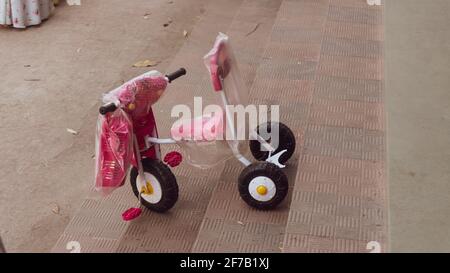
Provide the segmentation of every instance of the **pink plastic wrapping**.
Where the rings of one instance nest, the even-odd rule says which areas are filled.
[[[204,62],[209,72],[213,88],[216,91],[224,91],[230,105],[248,105],[248,91],[242,78],[233,50],[229,37],[223,33],[219,33],[212,49],[204,57]],[[220,79],[223,79],[222,83]]]
[[[123,185],[129,169],[132,162],[135,162],[133,151],[134,151],[133,139],[135,135],[140,150],[145,148],[145,135],[157,136],[156,127],[151,107],[161,96],[167,85],[165,78],[160,72],[154,71],[150,71],[129,81],[121,86],[111,91],[103,96],[103,100],[104,104],[113,103],[119,107],[115,112],[106,114],[105,116],[100,115],[98,119],[96,142],[96,163],[95,186],[96,190],[105,194],[109,194],[115,189]],[[151,148],[140,154],[145,157],[151,157],[155,156],[155,148]]]
[[[127,114],[123,110],[119,109],[112,113],[110,113],[105,116],[99,115],[97,127],[96,150],[96,165],[95,186],[96,190],[105,194],[109,194],[115,189],[123,185],[132,160],[133,154],[132,140],[133,132],[132,123]]]
[[[219,33],[213,47],[209,53],[204,56],[204,61],[209,73],[212,85],[211,92],[216,92],[216,101],[214,102],[220,109],[220,113],[215,112],[205,116],[195,118],[191,121],[186,121],[184,127],[184,135],[188,130],[191,135],[201,134],[205,139],[201,141],[189,141],[181,142],[180,145],[185,151],[190,164],[201,168],[210,168],[233,157],[233,150],[237,150],[242,154],[246,153],[248,145],[246,141],[245,134],[248,129],[244,127],[239,127],[237,123],[231,127],[227,125],[225,111],[226,105],[238,106],[237,105],[246,107],[248,99],[248,91],[244,83],[235,57],[230,42],[229,37],[223,33]],[[203,125],[202,130],[192,130],[193,127],[199,128],[198,123]],[[172,135],[178,135],[177,128],[173,128]],[[245,136],[241,138],[237,136]]]
[[[153,70],[137,77],[127,82],[121,86],[104,95],[103,99],[103,103],[114,103],[118,104],[129,113],[131,114],[133,120],[147,116],[151,105],[155,103],[159,100],[167,86],[167,82],[165,79],[164,75],[157,71]]]
[[[206,141],[188,141],[181,144],[186,152],[189,163],[200,168],[210,168],[233,157],[233,149],[245,154],[247,145],[244,139],[236,137],[239,135],[246,135],[240,131],[246,128],[240,128],[235,124],[230,127],[227,121],[225,100],[227,105],[239,105],[246,106],[248,99],[248,92],[243,80],[229,40],[228,36],[222,33],[219,33],[212,49],[203,59],[210,76],[212,87],[210,92],[215,92],[217,100],[213,102],[221,108],[221,112],[219,117],[217,112],[205,117],[196,118],[211,123],[215,126],[203,126],[203,136],[214,136],[214,138],[209,137]]]

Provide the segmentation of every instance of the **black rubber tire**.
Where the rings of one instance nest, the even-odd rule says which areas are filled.
[[[152,204],[141,197],[141,204],[147,208],[153,211],[161,213],[166,211],[170,209],[174,206],[178,199],[178,194],[179,190],[176,178],[172,172],[169,167],[159,160],[153,159],[143,159],[142,162],[144,172],[150,173],[156,177],[161,186],[162,191],[162,195],[161,199],[158,203]],[[138,174],[138,168],[133,167],[130,174],[130,180],[133,192],[134,192],[135,196],[139,198],[140,191],[137,187],[136,181]]]
[[[260,210],[269,210],[273,209],[279,205],[285,198],[288,192],[289,187],[288,183],[288,179],[282,170],[274,164],[267,162],[258,162],[252,164],[244,169],[241,173],[239,177],[238,183],[238,187],[241,198],[250,206]],[[251,180],[258,176],[264,176],[271,179],[274,183],[276,187],[276,192],[275,196],[271,199],[267,201],[260,201],[253,198],[250,193],[248,189]]]
[[[296,140],[294,135],[290,128],[282,123],[278,123],[279,125],[279,131],[280,139],[278,147],[272,155],[284,150],[288,150],[280,157],[280,163],[283,164],[289,160],[292,156],[295,151],[296,145]],[[260,161],[264,161],[268,158],[269,152],[267,151],[261,151],[261,143],[257,140],[251,140],[249,144],[251,152],[255,159]],[[273,122],[267,123],[261,125],[257,127],[257,133],[259,134],[261,128],[266,128],[264,126],[268,126],[267,130],[270,134]]]

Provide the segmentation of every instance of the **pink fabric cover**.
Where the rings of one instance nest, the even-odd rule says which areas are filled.
[[[104,95],[104,103],[118,102],[121,108],[104,116],[99,115],[97,135],[96,163],[96,189],[104,194],[108,194],[117,188],[123,185],[127,172],[131,164],[136,166],[136,152],[133,146],[133,135],[135,135],[138,143],[141,157],[146,158],[156,158],[156,149],[160,148],[156,145],[145,150],[146,146],[145,137],[150,136],[157,137],[156,125],[151,106],[154,103],[160,98],[167,85],[167,82],[162,74],[155,71],[151,71],[133,79],[112,91]]]
[[[121,86],[106,94],[104,96],[103,102],[106,104],[112,102],[119,102],[121,106],[131,118],[133,125],[133,129],[139,145],[140,150],[146,149],[145,140],[146,136],[158,137],[156,123],[151,107],[155,103],[159,100],[167,86],[167,82],[165,78],[160,72],[154,71],[149,71],[125,83]],[[159,149],[159,146],[156,145],[151,148],[141,153],[141,157],[148,158],[156,158],[156,153],[155,149]],[[136,165],[135,159],[133,163],[133,165]]]
[[[110,113],[105,116],[99,116],[99,121],[97,130],[97,136],[96,167],[96,173],[95,188],[104,194],[109,194],[115,189],[122,186],[132,159],[133,158],[132,147],[132,137],[133,133],[132,124],[126,113],[119,109],[119,110],[113,113]]]
[[[129,82],[122,86],[122,90],[119,92],[118,97],[121,103],[126,106],[130,104],[130,103],[134,103],[135,109],[131,111],[128,111],[132,116],[133,119],[138,118],[145,116],[149,113],[149,107],[153,104],[157,102],[162,94],[160,94],[156,91],[165,90],[167,86],[167,82],[163,76],[150,76],[148,77],[137,78],[133,81]]]
[[[206,116],[202,116],[192,119],[183,121],[179,124],[172,127],[171,131],[171,135],[173,139],[178,140],[184,139],[185,140],[210,141],[216,140],[219,136],[222,137],[223,135],[223,130],[222,115],[213,115],[213,117]]]

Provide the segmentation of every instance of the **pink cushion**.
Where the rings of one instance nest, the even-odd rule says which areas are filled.
[[[183,121],[182,123],[172,127],[171,132],[172,138],[177,139],[204,141],[212,141],[218,139],[218,137],[222,138],[223,134],[223,130],[222,115],[214,115],[213,117],[201,116],[196,118]]]

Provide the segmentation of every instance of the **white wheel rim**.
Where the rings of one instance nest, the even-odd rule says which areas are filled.
[[[155,176],[150,173],[144,172],[144,175],[145,179],[143,179],[138,175],[137,179],[136,180],[137,185],[137,190],[140,192],[142,188],[142,187],[146,187],[146,182],[150,183],[153,189],[153,193],[151,194],[140,193],[142,200],[143,199],[148,202],[152,204],[156,204],[160,202],[162,198],[162,189],[161,185],[159,181]]]
[[[250,182],[248,188],[250,194],[254,199],[258,201],[265,202],[269,201],[275,196],[276,192],[276,186],[272,179],[269,178],[264,176],[260,176],[253,178]],[[263,194],[258,193],[258,187],[259,187],[262,186],[266,188],[267,192]]]

